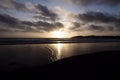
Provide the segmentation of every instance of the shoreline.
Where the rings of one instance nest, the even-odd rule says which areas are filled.
[[[44,40],[40,41],[42,40],[18,40],[20,41],[12,40],[7,40],[5,41],[0,41],[0,45],[11,45],[24,44],[51,44],[64,43],[62,44],[67,43],[111,43],[109,42],[113,43],[111,42],[116,42],[120,43],[120,40],[65,40],[67,41],[57,40],[58,41],[54,40],[47,40],[49,41]]]

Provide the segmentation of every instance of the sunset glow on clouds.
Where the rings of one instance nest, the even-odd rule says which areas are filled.
[[[55,37],[50,34],[50,33],[61,30],[68,34],[67,35],[66,37],[81,35],[87,36],[88,35],[120,35],[120,1],[118,0],[0,0],[0,37]]]

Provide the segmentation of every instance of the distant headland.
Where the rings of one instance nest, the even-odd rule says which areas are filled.
[[[119,38],[120,40],[120,36],[96,36],[93,35],[89,36],[75,36],[71,38]]]

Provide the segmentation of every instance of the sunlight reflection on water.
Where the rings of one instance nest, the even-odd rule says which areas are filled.
[[[56,54],[57,59],[60,59],[61,57],[61,50],[63,46],[63,44],[59,43],[53,45],[57,48],[57,56]]]
[[[63,47],[64,47],[64,44],[57,42],[59,43],[47,45],[47,48],[51,51],[52,57],[51,56],[52,61],[55,61],[61,59]]]
[[[9,70],[25,67],[35,66],[39,66],[50,63],[54,61],[58,61],[57,60],[73,56],[86,54],[102,51],[119,50],[120,50],[120,43],[114,42],[116,43],[72,43],[70,44],[62,43],[59,42],[55,44],[34,44],[18,45],[1,45],[0,48],[0,68],[1,66],[0,70]]]

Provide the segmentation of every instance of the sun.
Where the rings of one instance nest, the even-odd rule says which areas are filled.
[[[54,31],[53,33],[53,37],[58,38],[65,38],[66,37],[66,33],[63,31]]]

